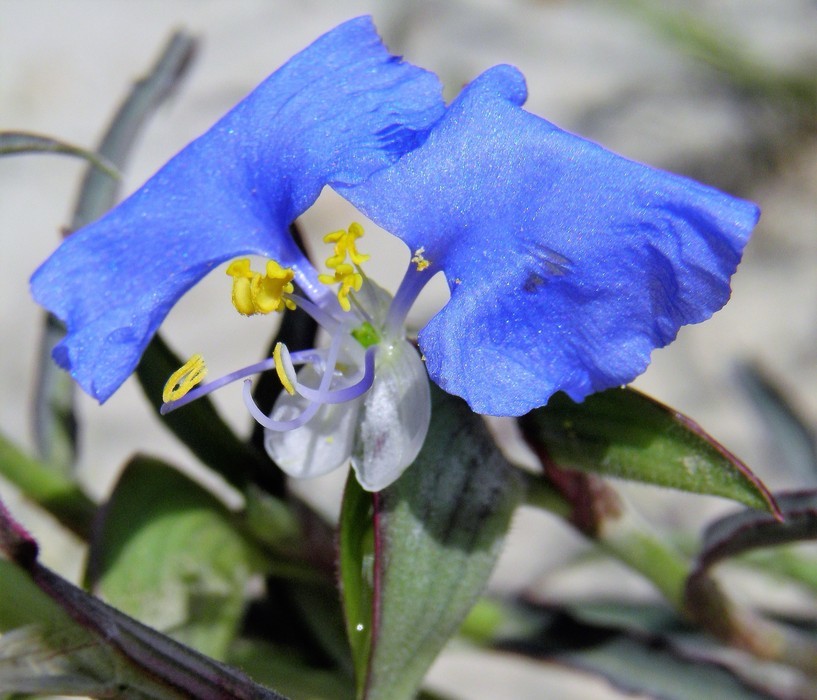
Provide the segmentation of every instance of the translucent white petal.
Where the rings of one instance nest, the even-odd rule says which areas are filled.
[[[294,478],[309,478],[323,475],[347,463],[350,458],[362,400],[362,397],[345,403],[323,405],[308,423],[296,429],[282,432],[266,430],[264,443],[267,452],[280,468]],[[290,420],[301,414],[309,403],[303,397],[282,391],[275,403],[271,415],[274,420]],[[298,374],[299,381],[309,385],[318,385],[320,377],[312,365],[306,365]]]
[[[404,339],[389,347],[384,347],[378,352],[374,384],[366,395],[351,462],[361,486],[368,491],[378,491],[393,483],[414,460],[423,444],[428,430],[431,410],[429,380],[423,363],[414,347]]]

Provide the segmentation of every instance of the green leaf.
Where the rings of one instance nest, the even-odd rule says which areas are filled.
[[[0,474],[16,486],[27,497],[49,512],[63,524],[82,538],[88,538],[92,520],[96,511],[96,506],[74,482],[47,464],[31,458],[0,434]]]
[[[53,622],[59,625],[68,625],[70,620],[60,607],[36,586],[22,569],[10,561],[0,558],[0,578],[3,593],[0,597],[0,632],[6,633],[10,630],[32,624],[43,624]]]
[[[697,700],[705,698],[724,700],[762,699],[776,696],[757,691],[741,679],[739,663],[734,670],[721,662],[716,644],[691,630],[665,608],[630,606],[626,603],[586,604],[554,608],[536,605],[523,601],[497,602],[505,622],[493,640],[492,648],[543,661],[548,666],[561,663],[587,675],[602,677],[629,696],[675,700]]]
[[[492,572],[513,512],[522,495],[521,480],[497,449],[481,418],[472,413],[461,400],[432,388],[432,423],[426,442],[416,461],[394,485],[376,494],[364,493],[352,476],[347,483],[341,519],[341,572],[348,630],[356,667],[359,698],[398,700],[413,697],[431,663],[468,614]]]
[[[90,571],[92,582],[105,599],[128,614],[215,658],[223,658],[236,632],[243,613],[245,588],[250,576],[263,567],[260,556],[237,531],[229,513],[219,501],[189,478],[159,461],[138,457],[128,464],[105,508],[92,542]]]
[[[650,697],[677,700],[700,700],[704,698],[717,698],[721,700],[768,700],[770,696],[763,692],[755,692],[723,666],[701,658],[697,655],[684,653],[668,644],[659,644],[652,640],[640,640],[623,637],[617,637],[594,648],[555,655],[552,661],[559,661],[605,678],[614,686],[629,694]]]
[[[339,552],[342,596],[348,636],[359,686],[365,681],[371,651],[374,577],[373,572],[374,560],[373,497],[358,485],[354,475],[350,471],[344,493],[339,526]]]
[[[774,500],[763,484],[745,465],[687,417],[632,389],[610,389],[593,395],[578,405],[562,394],[552,397],[546,407],[535,410],[520,420],[520,426],[527,441],[546,463],[555,463],[558,467],[589,472],[702,494],[725,497],[764,511],[776,512]]]
[[[685,585],[685,606],[688,617],[699,624],[712,634],[735,646],[749,650],[758,657],[773,660],[814,675],[817,670],[817,639],[810,633],[766,618],[728,598],[726,589],[719,586],[711,574],[712,567],[727,558],[760,548],[804,540],[813,540],[817,535],[817,490],[780,494],[778,500],[782,514],[779,519],[764,513],[745,511],[720,519],[708,527],[704,535],[702,548]]]
[[[274,684],[279,691],[295,698],[309,698],[313,700],[353,700],[355,696],[354,684],[350,676],[311,667],[290,650],[285,650],[263,641],[254,639],[250,640],[241,639],[236,641],[230,651],[229,661],[242,669],[259,682]]]

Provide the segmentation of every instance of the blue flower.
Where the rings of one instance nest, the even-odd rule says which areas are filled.
[[[593,392],[628,383],[647,368],[652,350],[670,344],[682,325],[703,321],[723,306],[730,296],[729,282],[760,212],[757,207],[694,181],[629,161],[521,109],[527,95],[523,76],[511,66],[496,66],[472,82],[446,112],[425,143],[358,187],[337,189],[361,211],[444,271],[452,298],[418,335],[430,377],[448,392],[464,397],[477,413],[521,416],[561,389],[577,402]]]
[[[759,214],[756,207],[693,181],[628,161],[522,110],[527,90],[517,70],[501,65],[478,77],[446,110],[435,77],[387,54],[368,19],[361,18],[337,27],[290,61],[111,213],[70,237],[31,278],[34,297],[66,322],[68,332],[54,356],[90,394],[103,401],[131,374],[152,335],[177,299],[211,269],[238,256],[226,270],[233,280],[233,303],[242,314],[255,315],[300,306],[329,332],[328,347],[292,354],[279,345],[272,358],[195,389],[204,372],[197,356],[170,379],[165,405],[169,411],[237,378],[275,368],[285,388],[269,417],[257,410],[245,382],[245,400],[253,416],[267,428],[266,447],[277,463],[294,476],[315,476],[350,460],[363,487],[376,491],[394,481],[420,450],[430,420],[427,374],[445,390],[463,397],[479,413],[515,416],[542,405],[558,390],[579,401],[592,392],[629,382],[646,368],[651,351],[672,341],[681,325],[705,320],[729,299],[729,280]],[[407,243],[413,257],[394,299],[367,278],[362,268],[367,257],[358,251],[359,225],[330,234],[329,274],[319,274],[290,239],[287,226],[312,204],[324,185],[330,185],[372,220]],[[428,279],[443,271],[452,298],[418,335],[424,365],[405,336],[405,316]],[[270,257],[265,271],[252,270],[248,253]]]
[[[134,370],[144,349],[174,303],[209,271],[238,255],[260,254],[296,268],[301,289],[323,291],[316,275],[287,232],[291,222],[311,205],[325,185],[355,185],[420,143],[444,110],[437,78],[388,54],[368,17],[347,22],[328,33],[275,72],[204,135],[189,145],[130,197],[102,219],[73,234],[32,277],[32,291],[36,300],[66,322],[68,334],[55,350],[55,359],[92,396],[104,402]]]

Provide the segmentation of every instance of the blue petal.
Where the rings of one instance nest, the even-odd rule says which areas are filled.
[[[391,168],[375,174],[362,188],[340,191],[371,218],[445,271],[452,299],[428,324],[419,337],[430,375],[444,390],[464,397],[478,413],[518,416],[543,403],[560,389],[579,401],[589,393],[629,382],[647,367],[651,351],[672,341],[681,325],[705,320],[730,298],[729,281],[760,211],[753,204],[733,198],[696,182],[628,161],[520,109],[526,95],[523,77],[512,67],[501,66],[488,71],[467,88],[421,146]]]
[[[288,225],[314,201],[325,184],[353,186],[421,143],[444,109],[437,78],[390,55],[382,45],[369,18],[363,17],[343,24],[291,59],[206,133],[183,150],[139,190],[104,218],[71,236],[31,278],[34,299],[65,321],[69,333],[55,350],[55,358],[87,392],[104,402],[134,369],[146,345],[176,300],[215,266],[238,255],[258,253],[297,267],[303,283],[315,275],[288,235]]]

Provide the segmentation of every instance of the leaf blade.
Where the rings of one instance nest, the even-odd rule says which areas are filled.
[[[768,512],[777,512],[773,497],[750,469],[689,418],[630,388],[608,390],[590,396],[580,405],[561,395],[553,396],[548,405],[519,419],[523,435],[534,450],[543,449],[559,467],[600,474],[604,476],[626,479],[703,494],[725,497]]]
[[[263,568],[263,558],[237,531],[228,511],[216,498],[175,469],[157,460],[137,456],[126,467],[96,525],[91,547],[91,581],[108,601],[124,612],[194,648],[215,658],[224,658],[237,630],[243,613],[244,591],[251,575]]]
[[[367,556],[372,556],[371,587],[365,591],[347,587],[352,577],[344,576],[344,598],[347,604],[347,624],[350,636],[371,629],[368,649],[366,642],[357,645],[356,658],[360,695],[368,699],[413,697],[428,667],[473,606],[490,576],[513,511],[522,496],[521,480],[497,449],[480,418],[471,412],[463,402],[435,388],[432,392],[432,422],[426,442],[414,464],[391,487],[372,495],[364,493],[350,480],[345,501],[360,517],[372,513],[372,549],[366,547],[366,520],[357,521],[362,535],[353,541],[360,548],[357,558],[341,555],[341,567],[356,566],[357,585],[366,587]],[[343,528],[352,526],[348,519],[342,525],[341,544],[344,540]]]

